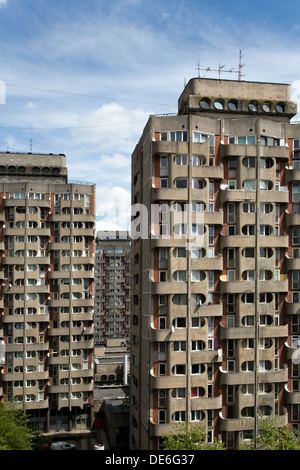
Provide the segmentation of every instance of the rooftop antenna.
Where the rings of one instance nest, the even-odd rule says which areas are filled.
[[[196,65],[196,69],[198,72],[198,76],[200,79],[201,75],[201,70],[200,61],[198,61]]]
[[[232,69],[226,70],[224,69],[225,65],[221,65],[219,62],[218,69],[213,69],[209,66],[204,68],[201,67],[200,62],[199,60],[196,65],[196,69],[198,72],[198,77],[201,78],[201,71],[210,72],[218,72],[218,76],[220,80],[221,76],[221,73],[233,73],[238,74],[238,80],[240,81],[244,75],[243,75],[241,71],[245,64],[242,64],[242,50],[244,49],[240,49],[239,56],[239,65],[238,70],[235,70],[235,68],[230,68]]]
[[[242,53],[243,49],[240,49],[239,54],[239,65],[238,78],[239,82],[243,76],[246,76],[241,73],[241,69],[246,65],[244,64],[242,64]]]
[[[32,153],[32,142],[33,144],[32,138],[30,138],[30,153]]]

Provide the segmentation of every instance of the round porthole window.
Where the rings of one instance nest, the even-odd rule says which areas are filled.
[[[262,106],[263,111],[267,113],[271,111],[271,103],[268,102],[264,102]]]
[[[236,111],[238,107],[238,105],[237,100],[231,99],[233,100],[229,100],[228,103],[228,109],[232,111]]]
[[[258,110],[258,104],[255,102],[253,101],[248,104],[248,109],[252,112],[257,112]]]
[[[202,98],[199,103],[201,108],[203,109],[207,109],[210,108],[211,102],[212,101],[208,98]]]
[[[224,108],[224,104],[223,100],[219,99],[218,99],[214,101],[214,108],[218,110],[222,110]]]
[[[285,103],[280,102],[276,104],[276,111],[279,113],[284,113],[285,109]]]

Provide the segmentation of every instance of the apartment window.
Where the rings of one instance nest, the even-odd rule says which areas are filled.
[[[168,157],[164,156],[161,156],[160,159],[160,167],[163,168],[169,167],[168,166]]]
[[[205,345],[204,341],[200,340],[193,340],[191,343],[191,350],[194,351],[200,351],[205,349]]]
[[[230,136],[229,139],[229,144],[248,145],[255,145],[256,143],[256,136],[254,135],[244,135],[242,136]]]
[[[256,180],[244,180],[243,183],[243,187],[246,191],[247,190],[255,191],[256,187]]]
[[[299,273],[300,271],[298,270],[293,270],[292,273],[292,289],[295,290],[299,289],[299,284],[300,286],[299,279],[300,278]]]
[[[209,291],[213,291],[214,289],[214,271],[208,271],[208,289]]]
[[[191,251],[191,258],[203,258],[205,255],[205,251],[202,247],[202,249],[192,248]]]
[[[202,202],[200,202],[192,201],[192,212],[204,212],[205,208],[205,204]]]
[[[186,412],[184,411],[176,411],[172,416],[172,421],[177,422],[185,422],[186,420]]]
[[[205,395],[205,391],[203,387],[192,387],[191,390],[191,398],[199,398]]]
[[[209,245],[214,245],[214,226],[210,226],[208,227],[209,231],[208,229],[209,234],[209,238],[208,241]]]
[[[205,163],[205,159],[200,157],[196,155],[193,155],[192,158],[192,165],[195,166],[203,166]]]
[[[196,317],[192,317],[191,327],[194,328],[201,328],[205,325],[205,321],[204,318]]]
[[[261,360],[263,361],[259,361],[259,370],[262,371],[268,371],[272,369],[272,365],[271,361],[265,360]]]
[[[186,142],[187,140],[187,131],[172,131],[174,132],[170,132],[170,139],[171,141],[182,142]]]
[[[168,177],[163,177],[161,178],[160,179],[160,188],[168,188]]]
[[[158,392],[158,407],[165,407],[166,405],[166,398],[167,394],[166,393],[166,389],[159,389]]]
[[[228,163],[228,168],[231,169],[236,169],[236,159],[234,158],[229,158]]]
[[[178,188],[187,188],[188,184],[188,182],[187,178],[176,178],[175,181],[175,187]]]
[[[228,224],[233,223],[235,223],[235,204],[233,203],[229,203],[227,209],[227,220]]]
[[[256,158],[254,157],[247,157],[243,158],[242,162],[243,166],[245,166],[247,168],[255,168],[256,166]]]
[[[176,271],[173,273],[173,277],[174,281],[180,282],[184,282],[187,281],[187,271]]]
[[[292,245],[299,245],[300,243],[300,229],[294,229],[293,227],[292,232]]]
[[[227,357],[232,358],[236,357],[235,356],[235,341],[233,340],[227,340]]]
[[[158,412],[158,424],[162,424],[166,423],[166,410],[163,410],[159,409]]]
[[[273,209],[273,204],[269,203],[260,203],[260,213],[271,213]]]
[[[243,206],[243,212],[246,213],[254,213],[256,210],[256,204],[254,203],[250,203],[251,202],[247,203],[244,203]]]
[[[203,271],[193,270],[191,272],[191,281],[194,282],[199,282],[204,280],[205,278],[205,273]]]
[[[191,373],[192,375],[196,375],[203,374],[205,370],[205,366],[202,364],[192,364],[191,367]]]
[[[207,134],[203,134],[199,132],[193,132],[193,142],[202,143],[206,142],[206,141],[208,137],[208,135]]]
[[[166,363],[159,363],[158,366],[158,375],[160,376],[164,376],[166,375],[167,365]]]
[[[187,295],[185,294],[175,294],[172,298],[173,303],[176,305],[187,305]]]
[[[186,389],[184,388],[177,388],[172,390],[172,397],[178,399],[182,399],[186,397]]]
[[[253,372],[254,370],[254,361],[245,361],[242,365],[242,371],[249,372]]]
[[[200,305],[204,304],[206,299],[205,295],[201,294],[191,294],[191,304],[194,305]]]
[[[233,248],[228,248],[227,253],[227,264],[228,268],[235,268],[235,249]]]
[[[175,328],[186,328],[186,318],[184,317],[178,317],[173,320],[173,324]]]
[[[174,159],[176,165],[187,165],[188,161],[188,156],[186,155],[176,155]]]
[[[196,178],[192,178],[192,188],[195,189],[203,189],[206,185],[206,183],[204,179]]]
[[[227,294],[227,313],[234,313],[235,311],[235,295],[233,294]]]
[[[264,146],[279,146],[280,144],[280,139],[278,138],[267,136],[261,136],[261,145]]]
[[[172,370],[173,370],[173,374],[176,375],[185,375],[186,373],[186,364],[178,364],[174,366]]]
[[[263,168],[272,168],[273,164],[273,162],[272,158],[261,158],[260,163],[260,167]],[[279,174],[280,170],[280,166],[278,161],[276,164],[276,170]]]
[[[255,225],[244,225],[242,228],[242,233],[245,235],[250,236],[255,235]]]
[[[167,280],[167,271],[163,270],[160,270],[159,273],[159,282],[166,282]]]
[[[177,352],[184,351],[186,351],[186,341],[174,341],[173,346],[173,350]]]
[[[242,302],[245,303],[254,303],[254,293],[246,293],[242,294]]]

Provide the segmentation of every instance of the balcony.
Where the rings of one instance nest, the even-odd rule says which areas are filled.
[[[299,226],[300,224],[300,214],[298,213],[290,213],[286,212],[285,219],[286,217],[286,224],[288,227],[291,226]]]
[[[221,144],[220,147],[220,154],[221,158],[232,157],[236,156],[234,157],[244,156],[251,157],[251,156],[255,157],[257,153],[257,150],[256,145],[252,145],[230,144]]]
[[[288,315],[296,315],[300,314],[300,303],[292,302],[288,302],[286,299],[285,302],[285,313]]]
[[[254,429],[255,425],[255,419],[251,417],[240,418],[230,419],[223,418],[222,413],[219,414],[220,418],[220,423],[219,430],[228,432],[233,431],[239,431],[250,430]]]
[[[300,391],[294,392],[293,392],[289,390],[288,391],[287,384],[285,384],[284,391],[284,395],[286,404],[295,404],[299,405],[300,403]]]
[[[177,154],[187,154],[188,152],[188,142],[163,141],[154,141],[156,142],[152,142],[152,151],[153,155],[156,154],[164,154],[168,153]]]
[[[285,266],[287,271],[294,270],[294,269],[299,270],[300,268],[300,258],[290,258],[286,256],[285,259]]]
[[[255,328],[253,327],[240,326],[236,327],[225,327],[220,324],[220,340],[235,339],[239,339],[254,338],[255,336]]]

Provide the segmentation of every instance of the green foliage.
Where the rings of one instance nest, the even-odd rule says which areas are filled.
[[[32,440],[31,429],[27,426],[28,422],[28,417],[22,410],[18,409],[12,404],[0,403],[0,450],[31,450],[32,446]]]
[[[222,443],[216,441],[212,444],[207,443],[207,437],[202,427],[198,425],[193,425],[189,423],[181,423],[177,425],[177,430],[168,434],[163,434],[163,446],[164,450],[226,450]]]
[[[300,434],[293,428],[290,432],[287,425],[282,426],[275,417],[261,417],[259,420],[259,436],[249,444],[244,444],[240,446],[239,450],[300,450]],[[207,443],[207,436],[204,430],[201,426],[188,423],[180,423],[175,431],[163,435],[163,446],[164,450],[226,450],[223,444],[217,441],[211,444]]]
[[[287,426],[281,426],[276,418],[276,417],[271,416],[269,417],[261,417],[259,421],[259,431],[257,439],[253,441],[248,445],[241,446],[240,450],[300,450],[300,436],[298,432],[293,428],[290,432]]]

